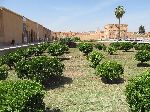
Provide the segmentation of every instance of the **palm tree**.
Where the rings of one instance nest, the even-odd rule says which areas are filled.
[[[120,20],[123,16],[125,13],[124,7],[123,6],[119,6],[115,9],[115,13],[116,17],[119,21],[119,38],[121,38],[120,33]]]

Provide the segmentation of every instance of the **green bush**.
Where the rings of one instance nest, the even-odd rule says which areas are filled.
[[[47,50],[47,49],[50,44],[51,43],[46,42],[40,45],[42,46],[44,51]]]
[[[103,78],[107,80],[112,80],[120,78],[121,75],[123,74],[124,70],[122,66],[123,65],[118,64],[117,62],[111,61],[107,61],[103,63],[102,64],[97,66],[96,70],[98,75],[99,75]]]
[[[133,44],[130,42],[124,42],[122,43],[121,44],[121,50],[123,50],[127,52],[129,50],[133,48]]]
[[[22,58],[22,55],[16,52],[11,52],[13,53],[10,53],[4,56],[5,65],[6,63],[10,68],[11,69],[13,67],[15,67],[16,63],[22,60],[23,56]]]
[[[116,50],[120,50],[121,48],[121,42],[114,42],[110,44],[110,46],[115,48]]]
[[[21,48],[15,51],[15,52],[21,56],[22,56],[23,59],[26,59],[30,57],[31,56],[28,51],[29,48]]]
[[[37,83],[25,80],[19,80],[17,81],[1,81],[0,84],[0,112],[44,112],[45,108],[45,105],[43,101],[44,93],[43,89],[41,85]]]
[[[5,80],[8,76],[8,70],[5,66],[1,66],[0,69],[0,80]]]
[[[108,54],[112,55],[117,51],[115,47],[110,46],[106,48],[108,49],[107,50]]]
[[[66,37],[68,38],[62,38],[61,37],[60,42],[64,44],[71,42],[73,42],[73,40],[74,39],[70,38]]]
[[[135,50],[146,50],[150,51],[150,44],[148,43],[139,43],[134,45]]]
[[[39,56],[43,54],[46,49],[44,45],[38,45],[36,46],[35,47],[35,56]]]
[[[31,46],[27,48],[21,48],[15,51],[15,52],[21,56],[22,56],[22,58],[26,59],[34,55],[36,51],[36,47]]]
[[[80,42],[82,40],[78,37],[74,37],[73,40],[75,42]]]
[[[137,44],[137,42],[133,42],[132,44],[133,46]]]
[[[4,65],[5,63],[5,61],[4,56],[0,56],[0,66]]]
[[[80,43],[79,46],[78,46],[80,51],[82,52],[86,55],[87,55],[91,52],[93,51],[93,45],[90,43]]]
[[[30,60],[23,60],[17,63],[16,70],[18,77],[22,79],[26,78],[29,79],[34,80],[43,84],[45,81],[53,76],[61,76],[63,73],[64,65],[59,62],[57,58],[48,58],[44,56],[40,57],[35,57]]]
[[[61,43],[62,47],[65,52],[68,52],[69,50],[69,49],[68,45],[64,44]]]
[[[62,44],[66,44],[69,48],[76,48],[76,44],[75,41],[76,43],[76,38],[61,38],[60,41]]]
[[[30,57],[35,54],[36,48],[32,46],[30,47],[28,47],[25,51],[26,55],[29,57]]]
[[[93,64],[91,65],[93,68],[97,68],[95,67],[100,64],[100,62],[103,58],[103,56],[100,52],[94,51],[92,52],[88,55],[88,60]]]
[[[146,62],[150,60],[150,52],[146,50],[141,50],[137,52],[135,56],[135,58],[136,60],[142,62],[140,63]]]
[[[129,81],[128,85],[126,87],[126,93],[125,91],[127,101],[130,107],[131,111],[132,112],[149,112],[150,110],[150,71],[148,71],[144,73],[139,76],[136,77]]]
[[[100,50],[106,50],[106,46],[102,43],[99,43],[95,45],[95,49],[96,48]]]
[[[63,55],[66,49],[64,49],[64,45],[63,45],[59,43],[55,43],[51,44],[48,48],[49,55],[50,54],[53,56],[58,56]]]
[[[67,53],[69,51],[69,47],[66,45],[64,45],[64,49]]]

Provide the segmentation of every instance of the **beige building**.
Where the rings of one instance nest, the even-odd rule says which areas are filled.
[[[117,24],[109,24],[105,26],[104,29],[104,34],[106,39],[118,39],[119,37],[119,25]],[[127,36],[128,25],[126,24],[121,24],[120,27],[120,37],[122,38],[126,38]]]
[[[99,40],[114,39],[118,39],[119,35],[119,25],[117,24],[109,24],[105,26],[104,25],[104,29],[103,31],[99,30],[95,31],[85,32],[80,33],[76,32],[57,32],[56,35],[58,38],[73,37],[80,37],[81,40]],[[128,35],[127,36],[128,25],[126,24],[121,24],[120,26],[120,30],[121,36],[122,38],[126,38]]]
[[[53,40],[52,39],[52,35],[53,37],[51,30],[48,29],[39,24],[38,23],[31,20],[14,12],[2,7],[0,7],[0,45],[11,45],[12,41],[15,41],[15,44],[28,43],[36,42],[41,41]]]

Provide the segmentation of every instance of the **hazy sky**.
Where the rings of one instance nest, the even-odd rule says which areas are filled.
[[[126,10],[126,13],[122,19],[121,23],[128,24],[129,26],[129,30],[127,31],[138,31],[138,27],[141,25],[144,25],[146,30],[150,32],[150,0],[0,0],[0,6],[3,6],[22,15],[39,23],[54,31],[94,31],[98,28],[103,29],[104,25],[111,23],[118,23],[118,21],[115,17],[114,13],[114,9],[119,5],[123,5]]]

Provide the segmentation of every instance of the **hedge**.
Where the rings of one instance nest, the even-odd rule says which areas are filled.
[[[126,87],[126,91],[125,92],[126,98],[130,108],[131,112],[149,112],[150,110],[150,71],[146,71],[148,72],[145,72],[139,76],[135,77],[136,78],[131,79]]]
[[[45,105],[43,101],[44,93],[42,86],[39,84],[31,81],[25,80],[19,80],[17,81],[1,81],[0,84],[0,99],[1,97],[0,104],[0,111],[3,112],[44,112],[45,108]]]
[[[23,79],[25,78],[37,81],[38,82],[43,83],[48,79],[53,76],[61,76],[63,74],[64,64],[61,64],[59,60],[56,58],[49,58],[45,56],[40,56],[42,57],[34,57],[30,60],[23,60],[17,63],[16,67],[16,71],[19,78]]]

